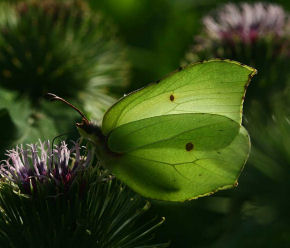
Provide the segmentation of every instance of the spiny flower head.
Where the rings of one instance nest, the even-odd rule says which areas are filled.
[[[286,26],[289,25],[289,17],[282,7],[274,4],[258,3],[252,4],[244,3],[237,5],[230,3],[219,9],[212,15],[209,15],[203,18],[203,23],[207,34],[210,38],[227,41],[234,41],[238,39],[246,43],[254,42],[258,39],[268,36],[281,37],[287,34]]]
[[[202,33],[195,38],[195,42],[190,51],[186,56],[186,60],[190,62],[216,57],[231,58],[253,66],[251,57],[257,58],[257,56],[280,57],[290,57],[289,33],[290,29],[290,15],[281,7],[274,4],[259,3],[251,4],[247,3],[235,4],[229,3],[217,9],[202,19],[203,26]],[[264,50],[263,54],[259,54],[260,50]],[[248,58],[244,59],[245,55]]]
[[[194,62],[214,58],[225,58],[235,60],[251,66],[258,69],[259,73],[254,80],[253,86],[249,88],[248,94],[248,99],[253,97],[264,101],[272,94],[273,90],[280,90],[284,88],[289,78],[290,36],[290,16],[283,8],[275,4],[263,3],[259,2],[254,4],[246,3],[234,4],[230,3],[224,5],[202,18],[203,26],[202,33],[195,37],[194,43],[185,56],[183,65]]]
[[[0,241],[1,247],[43,247],[44,243],[46,247],[68,247],[105,247],[116,248],[122,247],[126,248],[141,247],[168,247],[166,243],[154,244],[153,235],[155,230],[164,222],[164,217],[160,220],[155,218],[144,222],[143,214],[148,211],[150,204],[127,188],[112,176],[103,168],[91,165],[92,157],[92,150],[83,148],[77,141],[70,150],[64,141],[53,148],[49,141],[25,146],[19,146],[7,152],[8,160],[0,162],[1,189],[0,200]],[[86,156],[81,155],[86,150]]]
[[[35,108],[39,108],[43,103],[43,95],[48,92],[53,92],[65,97],[83,104],[85,110],[94,119],[101,120],[105,110],[115,102],[114,96],[129,80],[129,66],[124,45],[118,40],[115,26],[100,13],[91,10],[87,2],[80,0],[69,0],[65,1],[53,0],[22,0],[4,5],[0,3],[0,49],[0,87],[10,90],[21,96],[28,98]],[[3,18],[4,13],[12,13],[7,17]]]
[[[37,185],[40,184],[52,183],[52,184],[66,189],[73,181],[78,171],[83,170],[90,164],[92,156],[89,149],[86,156],[82,156],[81,153],[82,148],[78,142],[73,142],[73,146],[70,150],[63,140],[60,145],[55,145],[53,149],[49,141],[43,142],[39,141],[39,144],[32,144],[25,147],[22,145],[18,146],[14,149],[7,151],[8,159],[0,163],[0,174],[3,181],[11,182],[18,186],[22,193],[31,194],[32,192],[37,190]]]

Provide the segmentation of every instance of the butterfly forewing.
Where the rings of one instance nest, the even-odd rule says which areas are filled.
[[[191,65],[182,70],[167,77],[159,82],[132,93],[120,100],[108,110],[104,117],[102,127],[103,133],[106,135],[115,128],[127,123],[156,116],[175,114],[194,113],[207,113],[221,115],[225,116],[241,124],[242,110],[242,105],[246,87],[251,77],[256,73],[255,69],[246,66],[242,66],[236,62],[221,60],[213,60]]]

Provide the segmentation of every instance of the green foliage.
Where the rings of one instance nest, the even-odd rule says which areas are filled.
[[[252,135],[253,149],[249,161],[249,170],[247,177],[243,178],[243,183],[248,185],[251,190],[244,186],[235,198],[239,201],[239,205],[243,208],[241,209],[246,215],[248,224],[254,231],[254,236],[246,231],[246,223],[240,220],[241,225],[237,228],[236,232],[241,231],[247,238],[247,243],[254,242],[257,246],[272,247],[277,244],[281,247],[287,247],[290,241],[289,214],[290,202],[286,196],[290,194],[290,179],[289,175],[290,155],[289,149],[290,125],[289,119],[290,117],[289,106],[290,92],[288,88],[282,92],[277,92],[269,99],[271,103],[270,110],[265,111],[264,106],[258,102],[253,103],[254,108],[249,111],[247,127]],[[247,244],[237,237],[237,240],[242,246]],[[265,235],[267,235],[267,239],[264,239]]]
[[[127,189],[121,184],[98,168],[91,167],[83,173],[80,173],[67,192],[60,192],[56,195],[50,195],[46,190],[47,185],[40,185],[38,192],[30,196],[16,192],[8,183],[2,183],[1,187],[0,202],[1,213],[0,214],[0,239],[1,247],[51,247],[55,248],[60,247],[101,247],[105,248],[110,247],[114,248],[153,247],[167,247],[167,244],[153,244],[152,238],[152,234],[157,227],[164,221],[156,219],[142,221],[142,217],[149,207],[149,203],[145,201]]]
[[[51,139],[57,135],[73,131],[73,126],[66,120],[75,120],[78,114],[67,110],[66,106],[60,105],[57,109],[52,109],[50,104],[44,100],[41,100],[39,104],[42,108],[41,110],[35,109],[27,97],[18,98],[16,93],[2,88],[0,88],[0,107],[3,120],[1,123],[0,135],[1,134],[0,156],[2,160],[5,150],[22,143],[32,143],[40,139]]]
[[[192,1],[144,0],[100,0],[96,1],[92,0],[87,0],[92,8],[97,11],[100,9],[116,23],[117,23],[122,37],[128,46],[128,57],[132,63],[131,77],[132,79],[128,91],[132,91],[145,85],[149,82],[160,78],[178,67],[180,60],[192,39],[192,30],[199,30],[199,22],[197,20],[208,7],[203,4],[211,4],[212,0]]]

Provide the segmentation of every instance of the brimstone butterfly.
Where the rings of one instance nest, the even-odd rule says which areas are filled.
[[[135,191],[148,198],[170,201],[182,201],[192,199],[211,194],[219,190],[229,188],[237,185],[237,180],[248,157],[250,146],[249,136],[241,124],[242,118],[242,106],[246,89],[256,70],[252,68],[233,61],[215,59],[190,65],[170,75],[162,80],[125,96],[118,101],[105,113],[101,128],[94,125],[84,117],[83,122],[77,125],[81,134],[95,144],[100,161],[106,168],[110,169],[112,173]]]

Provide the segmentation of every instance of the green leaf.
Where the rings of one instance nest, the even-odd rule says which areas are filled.
[[[9,144],[5,142],[5,148],[8,149],[12,147],[21,143],[31,143],[36,141],[40,138],[45,139],[53,139],[55,136],[60,134],[57,123],[51,118],[49,118],[49,114],[43,111],[38,110],[32,107],[27,98],[23,97],[19,99],[15,93],[11,91],[0,88],[0,109],[5,109],[8,111],[2,113],[1,122],[1,129],[0,133],[5,131],[5,136],[1,135],[1,138],[6,136],[10,140]],[[2,144],[3,142],[2,138],[1,140]]]

